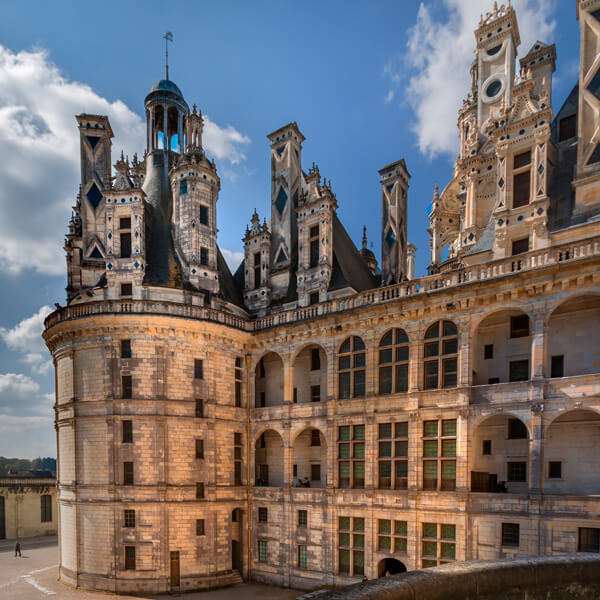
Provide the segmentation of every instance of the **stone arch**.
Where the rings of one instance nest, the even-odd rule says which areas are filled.
[[[297,485],[299,479],[301,481],[307,479],[310,487],[326,487],[327,483],[327,444],[325,435],[317,428],[310,427],[302,430],[295,438],[292,445],[293,449],[294,479],[293,485]]]
[[[273,429],[266,429],[255,439],[255,485],[260,486],[282,487],[284,479],[284,443],[281,435]]]
[[[257,362],[255,369],[255,407],[261,407],[278,406],[283,404],[284,377],[283,360],[280,355],[272,351],[268,351]]]
[[[600,294],[594,293],[581,293],[570,296],[554,307],[548,315],[546,349],[546,373],[548,377],[561,377],[583,375],[599,372],[600,354],[600,337],[589,333],[600,331]]]
[[[517,416],[509,413],[499,413],[483,417],[473,426],[469,447],[471,479],[471,492],[486,492],[507,491],[511,493],[524,493],[528,492],[529,470],[529,444],[531,437],[530,431],[525,422]],[[505,491],[500,487],[503,481],[505,485]]]
[[[481,317],[473,330],[472,339],[472,355],[473,385],[486,385],[531,379],[531,368],[532,320],[529,314],[520,308],[507,307],[493,311]]]
[[[326,400],[327,396],[327,355],[325,350],[320,344],[308,344],[297,351],[292,358],[294,387],[293,398],[294,403],[298,403],[317,402]]]
[[[598,441],[600,437],[600,415],[597,411],[585,408],[563,411],[553,419],[546,429],[544,441],[544,461],[543,470],[544,492],[554,494],[572,494],[583,495],[600,493],[600,453],[598,453]]]
[[[378,577],[385,577],[389,572],[389,575],[393,575],[406,572],[407,570],[406,566],[402,562],[395,558],[387,557],[380,560],[378,564]]]

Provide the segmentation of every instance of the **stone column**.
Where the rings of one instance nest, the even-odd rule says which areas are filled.
[[[532,406],[532,413],[530,421],[530,433],[531,437],[529,447],[529,493],[538,494],[542,492],[543,484],[542,485],[544,471],[543,466],[544,461],[543,454],[543,414],[544,406],[541,402]]]
[[[457,322],[458,334],[458,360],[457,387],[465,387],[471,385],[472,379],[472,369],[471,364],[472,346],[471,341],[474,339],[470,331],[470,323],[466,322]]]
[[[294,376],[294,371],[291,352],[287,352],[281,356],[283,364],[283,404],[293,404]]]
[[[546,363],[546,348],[547,334],[546,311],[545,306],[540,306],[535,308],[532,318],[531,345],[531,369],[530,373],[531,379],[542,379],[545,377]]]
[[[420,437],[421,439],[421,423],[418,417],[418,412],[414,412],[409,414],[409,420],[408,463],[408,490],[417,490],[419,487],[419,467],[421,452]]]

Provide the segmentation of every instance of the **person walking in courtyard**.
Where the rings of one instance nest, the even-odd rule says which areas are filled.
[[[15,557],[17,556],[21,557],[21,550],[19,541],[17,541],[15,547]]]

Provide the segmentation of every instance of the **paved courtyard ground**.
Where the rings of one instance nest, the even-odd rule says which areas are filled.
[[[57,582],[58,547],[57,538],[55,536],[28,539],[21,542],[22,558],[14,557],[14,541],[0,541],[0,600],[47,600],[52,595],[58,600],[123,600],[136,598],[161,599],[169,598],[169,595],[153,596],[127,596],[76,590]],[[291,600],[302,594],[299,591],[255,584],[241,584],[214,591],[187,593],[178,595],[183,600]]]

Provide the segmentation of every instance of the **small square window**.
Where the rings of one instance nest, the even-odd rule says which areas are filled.
[[[509,361],[509,381],[512,382],[527,381],[529,378],[529,360],[519,360],[517,361]]]
[[[121,286],[121,296],[124,297],[131,297],[132,295],[132,284],[130,283],[122,283]]]
[[[560,355],[556,356],[551,356],[551,377],[553,378],[564,377],[564,355]]]
[[[129,528],[134,528],[136,525],[135,514],[135,510],[127,509],[124,510],[124,515],[123,519],[124,523],[124,527]]]
[[[306,527],[307,525],[307,510],[298,510],[298,526],[301,527]]]
[[[204,499],[205,495],[204,483],[196,483],[196,498],[199,499]]]
[[[520,529],[520,525],[515,523],[502,523],[502,547],[519,547]]]
[[[516,240],[512,242],[512,250],[511,254],[513,256],[528,252],[529,248],[529,238],[524,238],[522,239]]]
[[[314,305],[319,303],[319,293],[317,292],[313,292],[315,293],[311,293],[309,297],[309,303],[310,305]]]
[[[128,375],[124,375],[121,377],[122,389],[122,399],[131,399],[133,394],[132,385],[132,376]]]
[[[484,347],[484,359],[489,360],[487,359],[492,359],[494,355],[494,348],[493,344],[486,344]]]
[[[508,462],[507,465],[507,481],[512,482],[526,482],[527,480],[526,473],[527,471],[525,462]]]
[[[268,509],[264,507],[259,507],[258,510],[258,522],[261,523],[267,523],[268,521]]]
[[[321,480],[321,465],[319,464],[311,464],[311,481],[315,481],[317,482]]]
[[[133,443],[132,428],[132,420],[123,420],[122,423],[122,443]]]
[[[312,385],[311,388],[311,402],[320,402],[321,396],[321,390],[320,385]]]
[[[203,440],[201,439],[196,439],[195,442],[195,455],[197,459],[203,459],[204,457],[204,449]]]
[[[579,528],[578,533],[578,552],[585,552],[600,553],[600,528]]]
[[[527,151],[525,152],[514,156],[514,170],[528,165],[531,163],[531,151]]]
[[[120,220],[119,228],[122,229],[131,229],[131,218],[129,217],[121,217]]]
[[[482,445],[482,454],[485,455],[491,455],[492,453],[492,444],[491,440],[483,440]]]
[[[513,338],[525,337],[529,336],[529,317],[526,315],[520,315],[511,317],[510,322],[510,337]]]
[[[130,340],[121,340],[121,358],[126,359],[128,359],[132,357],[131,347],[131,343]]]
[[[203,360],[197,358],[194,362],[194,378],[197,379],[203,379]]]
[[[196,536],[204,536],[205,534],[205,519],[197,519],[196,522]]]
[[[548,478],[557,479],[562,479],[562,461],[549,461],[548,466],[549,464],[548,473]]]

